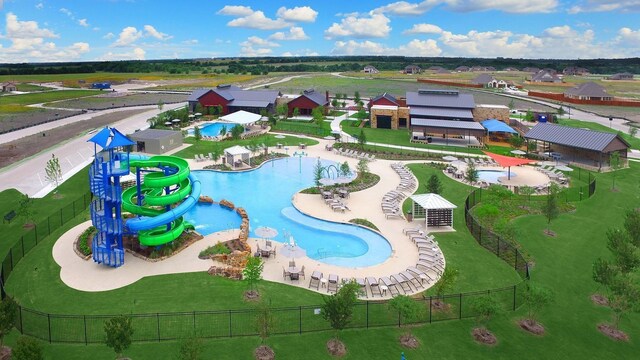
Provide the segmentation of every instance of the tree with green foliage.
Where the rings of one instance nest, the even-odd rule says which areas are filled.
[[[346,108],[346,102],[344,101],[341,102],[341,107],[344,108]]]
[[[18,309],[18,304],[14,301],[12,297],[7,296],[0,301],[0,349],[2,349],[4,337],[12,330],[15,325]]]
[[[227,128],[226,126],[222,126],[219,133],[219,136],[224,139],[227,133]]]
[[[633,138],[635,138],[638,132],[638,128],[635,126],[629,126],[628,134]]]
[[[557,115],[559,116],[563,116],[566,112],[564,108],[561,106],[557,111]]]
[[[368,162],[370,162],[368,160],[364,159],[360,159],[357,164],[357,171],[359,175],[361,178],[365,178],[369,172]]]
[[[333,108],[337,108],[339,104],[339,100],[338,102],[337,98],[335,98],[331,101],[331,105]]]
[[[368,117],[367,112],[363,109],[365,108],[362,108],[358,110],[358,111],[355,115],[357,119],[362,120],[366,119]]]
[[[325,169],[321,162],[319,158],[318,159],[313,170],[314,178],[314,182],[317,187],[320,187],[321,183],[320,181],[323,177],[323,174]]]
[[[233,126],[231,130],[231,136],[233,140],[238,140],[240,139],[243,132],[244,132],[244,128],[243,126],[238,124],[238,125]]]
[[[27,194],[23,194],[25,195],[20,198],[17,213],[25,222],[25,224],[32,224],[34,216],[33,203],[33,199]]]
[[[527,310],[527,314],[525,321],[531,326],[536,325],[539,313],[544,307],[552,303],[554,299],[553,294],[551,291],[543,287],[533,284],[529,280],[525,284],[525,290],[523,294],[523,299],[524,305]]]
[[[452,289],[457,280],[459,273],[457,269],[451,266],[447,266],[442,274],[440,278],[433,287],[435,293],[438,298],[443,298],[446,292]]]
[[[217,105],[215,106],[216,110],[216,115],[222,115],[224,110],[225,109],[221,106],[223,105]]]
[[[297,107],[293,109],[292,116],[294,118],[298,118],[300,114],[300,112],[299,107],[298,109]]]
[[[157,107],[159,111],[162,111],[164,107],[164,103],[161,99],[159,102],[158,100]]]
[[[510,136],[509,141],[510,146],[515,149],[518,149],[522,147],[524,143],[524,138],[516,134]]]
[[[534,188],[530,186],[525,185],[518,187],[518,193],[523,196],[527,197],[527,200],[530,204],[531,197],[535,192],[535,188]]]
[[[197,102],[194,108],[194,113],[196,113],[205,114],[205,110],[203,106],[200,102]],[[207,111],[209,108],[210,107],[207,107]]]
[[[500,305],[492,295],[488,295],[486,296],[482,296],[476,297],[471,300],[471,306],[472,310],[476,315],[476,321],[479,327],[485,331],[487,331],[491,319],[501,311]]]
[[[441,194],[443,186],[439,178],[436,174],[432,174],[425,185],[427,193]]]
[[[351,170],[347,160],[340,165],[340,175],[346,177],[350,175],[351,175]]]
[[[13,360],[44,360],[44,350],[43,346],[41,342],[31,337],[27,336],[21,336],[17,341],[16,346],[12,349],[11,358]]]
[[[62,172],[59,160],[53,153],[52,156],[47,162],[45,168],[45,180],[53,184],[54,186],[54,195],[57,191],[60,181],[62,181]]]
[[[324,121],[324,111],[322,106],[318,106],[313,109],[311,114],[314,122],[317,125],[321,127]]]
[[[417,301],[406,295],[398,295],[390,299],[388,303],[388,307],[393,310],[397,311],[401,319],[400,326],[409,324],[416,321],[420,315],[422,310],[421,304]],[[412,336],[411,328],[406,326],[407,334]]]
[[[527,141],[527,150],[530,152],[535,152],[537,149],[537,143],[533,141]]]
[[[625,216],[624,227],[628,235],[630,240],[636,247],[640,248],[640,210],[632,209],[626,212]]]
[[[364,146],[366,143],[367,142],[366,135],[363,129],[361,129],[357,139],[358,141],[359,146],[360,144],[361,149],[364,149]]]
[[[105,340],[106,345],[114,350],[116,354],[116,359],[121,358],[122,353],[131,345],[134,332],[131,318],[123,315],[112,318],[105,322],[104,329],[106,335]]]
[[[356,305],[360,291],[360,287],[354,280],[345,284],[334,294],[330,296],[323,296],[324,303],[321,307],[321,314],[322,318],[330,322],[331,327],[335,330],[335,338],[338,338],[339,332],[345,328],[351,321],[355,305]]]
[[[246,293],[249,295],[257,295],[258,293],[255,287],[258,281],[262,280],[262,273],[264,268],[264,264],[260,257],[249,256],[245,267],[242,272],[243,274],[243,280],[249,284],[249,291]]]
[[[612,191],[616,190],[615,186],[615,182],[618,169],[619,171],[622,167],[622,163],[621,159],[620,154],[618,151],[614,151],[616,152],[611,153],[609,163],[610,161],[610,167],[611,167],[613,171],[612,178]]]
[[[275,320],[276,320],[270,307],[266,302],[262,301],[257,305],[255,313],[256,315],[256,328],[262,344],[265,344],[268,337],[273,333],[275,326]]]
[[[354,102],[357,103],[361,100],[359,91],[355,91],[354,94]]]
[[[199,126],[195,126],[194,129],[194,137],[197,142],[201,140],[202,139],[202,135],[201,130]]]
[[[286,119],[288,114],[288,107],[286,103],[284,103],[276,106],[276,112],[278,116],[282,119]]]
[[[509,110],[514,110],[515,108],[515,101],[512,99],[511,99],[508,105]]]
[[[529,108],[526,113],[524,119],[526,121],[530,122],[534,121],[534,117],[533,113]]]
[[[551,235],[550,225],[552,221],[559,216],[558,195],[559,191],[559,187],[556,183],[552,183],[549,187],[548,194],[544,203],[542,207],[542,212],[547,220],[547,227],[545,231],[546,235]]]
[[[180,360],[197,360],[201,359],[202,354],[204,345],[202,339],[193,336],[182,340],[179,347],[178,358]]]
[[[475,184],[478,181],[479,177],[478,171],[473,163],[469,163],[467,166],[467,170],[465,174],[465,180],[471,184]]]

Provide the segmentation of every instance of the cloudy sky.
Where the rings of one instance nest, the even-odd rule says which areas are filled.
[[[236,56],[388,55],[539,58],[583,58],[640,57],[640,0],[428,0],[388,1],[380,0],[360,1],[328,0],[311,2],[297,1],[155,0],[0,0],[0,63],[25,62],[227,57]]]

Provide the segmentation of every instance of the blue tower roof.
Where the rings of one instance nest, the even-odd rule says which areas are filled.
[[[100,147],[105,148],[111,135],[111,130],[107,127],[105,127],[88,140],[88,142],[92,142],[96,144],[102,146]]]
[[[111,141],[106,148],[106,149],[110,149],[132,145],[136,144],[135,143],[117,130],[118,129],[112,128],[113,136]]]

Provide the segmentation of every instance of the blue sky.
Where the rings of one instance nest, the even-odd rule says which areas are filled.
[[[32,62],[260,56],[369,55],[496,57],[535,58],[591,58],[640,57],[640,0],[472,0],[344,1],[330,0],[310,2],[299,1],[141,0],[0,0],[0,62]]]

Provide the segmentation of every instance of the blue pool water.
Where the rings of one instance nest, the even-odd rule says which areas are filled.
[[[221,128],[226,128],[226,132],[231,132],[231,129],[238,124],[232,123],[213,122],[200,127],[201,133],[204,136],[210,136],[212,137],[220,135]],[[193,130],[189,130],[189,134],[193,135]]]
[[[500,183],[499,178],[501,177],[505,177],[509,176],[507,171],[495,170],[478,170],[478,176],[479,180],[483,180],[490,183]],[[513,172],[510,173],[511,178],[518,176]]]
[[[260,226],[267,226],[276,229],[279,234],[274,240],[286,243],[285,234],[291,234],[299,246],[305,249],[308,257],[330,264],[348,267],[362,267],[375,265],[383,262],[391,255],[391,247],[384,237],[377,233],[358,226],[323,221],[303,214],[292,207],[291,199],[294,194],[301,189],[313,186],[313,169],[317,160],[313,158],[290,158],[271,161],[258,169],[246,172],[226,173],[211,171],[193,171],[202,184],[202,195],[207,195],[218,201],[224,198],[247,210],[251,223],[250,237],[257,237],[253,231]],[[196,225],[197,230],[204,235],[231,228],[239,228],[240,216],[217,205],[198,204],[185,215],[185,219]],[[324,166],[332,163],[323,161]]]

